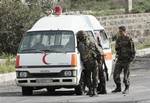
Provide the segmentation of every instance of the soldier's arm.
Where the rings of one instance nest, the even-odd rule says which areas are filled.
[[[97,43],[95,46],[96,50],[99,54],[104,55],[102,47],[100,47]]]
[[[97,54],[97,59],[99,63],[103,58],[104,54],[102,47],[101,47],[96,44],[95,46],[95,50]]]
[[[135,48],[133,40],[130,38],[130,42],[131,50],[131,57],[134,58],[135,56],[135,52],[136,54],[135,49]]]
[[[116,55],[119,55],[119,50],[120,48],[119,43],[119,39],[117,39],[115,45]]]

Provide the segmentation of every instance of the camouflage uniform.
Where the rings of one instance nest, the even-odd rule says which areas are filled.
[[[85,39],[78,39],[78,49],[81,55],[81,59],[84,65],[85,69],[86,82],[89,89],[89,95],[95,95],[96,93],[96,92],[98,85],[98,64],[97,60],[100,58],[101,52],[102,51],[98,46],[95,41],[90,38],[88,38],[86,32],[80,31],[79,31],[77,35],[79,35],[80,33],[85,36],[83,38]]]
[[[134,59],[135,53],[134,44],[132,40],[129,36],[118,36],[117,41],[116,39],[116,44],[115,48],[116,50],[117,60],[115,66],[114,73],[113,75],[114,81],[117,87],[113,92],[120,92],[121,90],[121,82],[120,75],[123,69],[124,75],[124,79],[123,81],[125,85],[125,90],[129,89],[130,82],[129,79],[129,75],[130,73],[129,68],[130,62]]]
[[[101,61],[99,62],[98,62],[99,76],[99,81],[97,90],[99,94],[106,94],[107,93],[106,88],[106,80],[104,72],[103,65],[102,61]],[[102,59],[104,59],[103,57]],[[103,60],[103,62],[104,62],[104,61]],[[106,69],[106,68],[105,67],[105,69]]]

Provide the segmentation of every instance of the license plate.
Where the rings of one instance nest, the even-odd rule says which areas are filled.
[[[52,81],[52,79],[37,79],[36,82],[39,83],[51,83]]]

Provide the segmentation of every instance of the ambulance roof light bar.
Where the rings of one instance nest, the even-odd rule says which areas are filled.
[[[56,14],[58,16],[62,14],[62,7],[60,5],[56,5],[53,10],[54,10],[54,14]]]
[[[47,13],[48,17],[50,15],[57,15],[58,16],[62,14],[62,7],[60,5],[56,5],[53,9],[48,10]]]

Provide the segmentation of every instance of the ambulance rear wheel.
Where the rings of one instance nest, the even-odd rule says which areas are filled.
[[[29,96],[33,94],[33,88],[31,87],[22,87],[22,95],[25,96]]]
[[[84,73],[82,72],[79,84],[76,88],[75,86],[75,91],[76,95],[83,95],[85,93],[85,89],[84,78],[83,80],[84,76]]]

